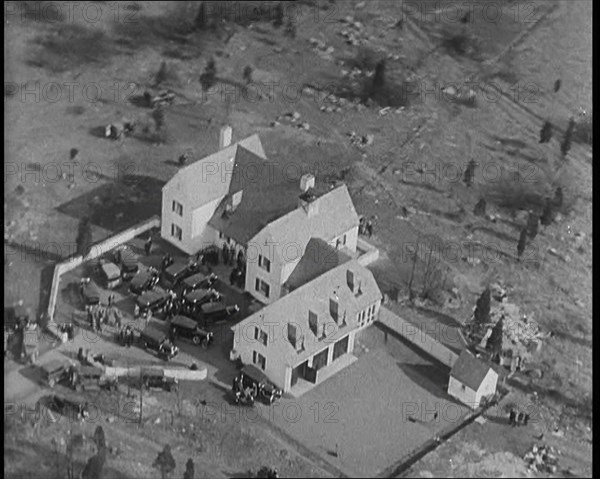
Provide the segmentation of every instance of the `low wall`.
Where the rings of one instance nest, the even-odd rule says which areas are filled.
[[[359,237],[357,241],[357,249],[366,252],[357,258],[358,262],[363,266],[367,266],[375,261],[379,258],[379,250],[375,247],[367,242],[363,239]]]
[[[163,371],[165,376],[182,380],[197,381],[206,379],[208,374],[206,367],[200,367],[196,370],[182,368],[156,367],[142,367],[137,366],[126,368],[128,367],[114,367],[106,366],[104,369],[105,374],[110,377],[139,377],[140,375],[141,369]]]
[[[421,350],[425,352],[444,364],[451,368],[458,358],[458,355],[441,343],[420,329],[412,323],[400,317],[388,309],[382,306],[380,309],[378,322],[394,332],[395,332]]]
[[[155,215],[151,218],[93,245],[88,255],[84,257],[80,255],[73,256],[62,262],[55,265],[49,302],[47,313],[50,321],[54,321],[54,315],[58,293],[58,289],[60,285],[60,279],[62,275],[76,268],[85,262],[101,256],[112,249],[134,238],[144,232],[154,228],[160,227],[160,217]]]

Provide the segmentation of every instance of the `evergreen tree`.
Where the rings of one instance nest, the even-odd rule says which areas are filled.
[[[283,24],[284,13],[282,5],[280,1],[275,7],[273,23],[273,25],[276,29],[280,28]]]
[[[490,318],[491,298],[491,291],[488,286],[483,292],[478,299],[476,304],[476,308],[474,312],[474,320],[477,325],[481,327],[485,326],[489,322]]]
[[[502,352],[503,342],[503,318],[500,319],[495,325],[492,329],[491,333],[486,345],[486,349],[494,355],[500,354]]]
[[[380,90],[384,87],[385,83],[385,70],[386,66],[385,59],[381,59],[376,65],[373,81],[373,91],[374,93]]]
[[[217,73],[215,60],[212,57],[208,62],[204,72],[200,77],[200,82],[204,91],[205,91],[212,87],[216,82],[216,73]]]
[[[572,142],[572,138],[575,127],[575,120],[571,117],[562,143],[561,144],[561,153],[565,158],[570,150]]]
[[[80,221],[78,228],[78,234],[76,240],[76,248],[77,254],[81,255],[85,257],[90,252],[92,244],[92,238],[91,223],[89,217],[85,216]]]
[[[251,66],[249,65],[248,65],[244,68],[243,73],[243,79],[246,84],[248,84],[252,82],[252,76],[253,70]]]
[[[467,166],[463,179],[463,182],[467,185],[465,186],[469,187],[472,185],[474,177],[476,165],[474,160],[472,159],[471,159]]]
[[[520,259],[525,249],[525,247],[527,243],[527,228],[523,228],[521,231],[517,246],[517,255],[519,259]]]
[[[562,187],[558,186],[555,191],[554,202],[554,204],[556,209],[560,209],[563,205],[563,194]]]
[[[556,214],[555,209],[554,202],[550,198],[546,198],[546,203],[542,215],[540,219],[540,223],[545,226],[550,225],[554,219]]]
[[[485,199],[481,198],[475,206],[474,209],[473,213],[477,216],[484,216],[486,212],[486,207],[487,205]]]
[[[543,126],[540,132],[540,138],[539,143],[545,143],[549,142],[552,137],[552,124],[548,121],[546,121]]]
[[[195,479],[195,468],[193,460],[189,458],[186,464],[186,469],[184,473],[183,479]]]
[[[152,113],[152,117],[155,123],[156,129],[157,131],[161,131],[163,129],[165,120],[165,115],[164,110],[159,104],[157,107],[153,109]]]
[[[164,448],[158,455],[156,459],[152,465],[153,468],[158,469],[161,473],[162,479],[166,479],[168,475],[174,470],[176,466],[175,461],[171,453],[170,445],[166,444]]]
[[[528,217],[527,228],[527,233],[530,239],[535,239],[538,233],[539,225],[539,215],[536,214],[532,212],[530,212]]]

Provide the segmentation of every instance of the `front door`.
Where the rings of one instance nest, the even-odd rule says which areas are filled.
[[[304,378],[305,372],[306,367],[307,369],[308,361],[305,361],[296,367],[292,369],[291,382],[291,387],[294,387],[297,383],[299,378]]]

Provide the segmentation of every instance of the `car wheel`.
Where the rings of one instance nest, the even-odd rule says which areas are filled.
[[[193,336],[192,342],[196,345],[200,344],[201,340],[199,336]]]

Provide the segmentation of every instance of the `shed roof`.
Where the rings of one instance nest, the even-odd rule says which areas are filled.
[[[450,375],[463,384],[473,390],[477,391],[483,382],[490,369],[495,372],[491,365],[481,359],[476,357],[469,351],[465,349],[461,354],[451,370]]]

